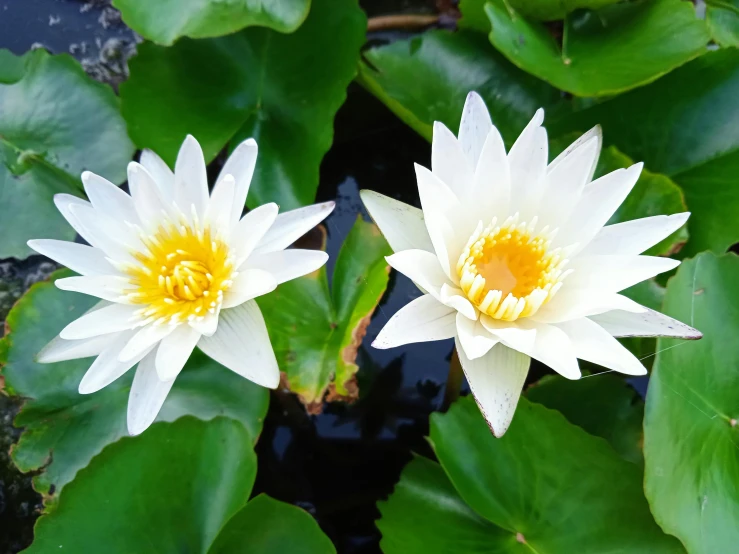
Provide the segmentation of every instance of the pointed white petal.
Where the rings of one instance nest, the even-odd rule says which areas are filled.
[[[200,318],[196,318],[188,322],[191,327],[203,336],[210,337],[216,333],[219,324],[221,309],[220,305],[213,308],[213,312],[210,311]]]
[[[488,353],[493,346],[499,342],[497,338],[493,337],[482,325],[479,320],[474,321],[466,317],[458,312],[456,318],[457,335],[459,343],[462,347],[466,358],[470,360],[474,360],[483,356]]]
[[[442,340],[454,337],[456,333],[456,310],[441,303],[430,295],[426,294],[415,299],[406,305],[393,315],[377,336],[372,346],[379,349],[385,349],[411,343]]]
[[[596,255],[606,253],[613,255],[635,255],[643,252],[667,237],[682,227],[690,216],[689,212],[668,215],[661,215],[623,222],[603,227],[589,244],[580,252],[580,256]]]
[[[93,206],[103,217],[134,224],[139,224],[139,219],[135,210],[132,198],[117,186],[103,178],[86,170],[81,176],[85,191]]]
[[[232,285],[224,295],[222,309],[227,309],[232,308],[252,299],[271,292],[276,289],[278,283],[274,276],[270,273],[266,271],[258,269],[245,269],[239,272]]]
[[[449,281],[441,266],[437,257],[432,253],[422,250],[405,250],[386,257],[386,260],[390,266],[410,279],[425,292],[428,292],[438,299],[442,285]]]
[[[528,213],[534,211],[538,205],[548,161],[548,147],[546,130],[541,126],[544,119],[544,110],[539,109],[513,145],[508,156],[510,171],[511,193],[511,212],[519,212],[523,220],[527,222],[535,213]]]
[[[285,249],[325,219],[333,210],[336,202],[330,201],[296,209],[277,215],[274,222],[254,249],[255,253],[266,253]]]
[[[113,304],[87,313],[69,324],[60,332],[59,336],[66,340],[83,339],[131,329],[135,323],[134,312],[140,308],[136,306],[121,304]]]
[[[127,304],[131,304],[124,296],[133,290],[133,286],[127,278],[121,276],[98,275],[94,276],[80,276],[57,279],[55,282],[56,287],[62,290],[76,292],[96,297],[107,301]]]
[[[276,203],[268,203],[248,212],[236,225],[232,232],[230,241],[235,251],[235,256],[237,260],[236,267],[237,267],[252,254],[256,247],[276,220],[279,209]]]
[[[37,252],[57,262],[82,275],[108,275],[118,273],[107,260],[104,251],[89,246],[70,242],[51,239],[37,239],[28,241],[28,246]]]
[[[530,357],[507,347],[502,344],[497,344],[483,357],[473,360],[468,359],[458,343],[457,350],[461,364],[473,395],[493,434],[499,438],[505,434],[513,418],[518,401],[527,376],[530,364]]]
[[[647,375],[647,370],[635,356],[604,329],[594,322],[587,318],[581,318],[556,325],[565,332],[571,341],[575,355],[579,358],[628,375]]]
[[[235,187],[233,204],[231,210],[231,220],[232,224],[238,221],[244,209],[258,154],[258,147],[256,142],[253,138],[249,138],[238,145],[231,154],[223,167],[216,183],[216,185],[227,175],[233,175],[235,182]]]
[[[58,336],[51,341],[40,351],[36,357],[37,363],[52,363],[69,360],[84,358],[98,355],[109,346],[113,343],[117,336],[114,334],[109,334],[86,339],[74,340],[65,340]]]
[[[586,180],[589,183],[592,179],[596,169],[598,160],[602,147],[603,138],[602,137],[602,130],[599,124],[597,125],[584,134],[569,146],[562,152],[549,164],[548,169],[550,173],[554,170],[571,155],[577,152],[579,148],[587,143],[592,139],[595,139],[597,143],[596,147],[596,151],[590,165]]]
[[[225,175],[223,179],[219,179],[214,188],[207,207],[205,219],[216,232],[219,232],[228,237],[231,230],[231,212],[234,200],[235,180],[233,176],[229,175]]]
[[[148,148],[142,151],[140,159],[140,163],[154,179],[162,197],[166,204],[169,206],[174,199],[174,174],[167,164],[156,154]]]
[[[506,218],[509,214],[509,210],[511,191],[510,173],[508,161],[503,140],[497,128],[493,127],[488,135],[483,147],[475,173],[472,197],[475,199],[475,205],[470,208],[477,210],[478,217],[473,218],[484,221],[486,226],[493,217]]]
[[[653,310],[648,309],[641,313],[635,313],[619,310],[610,311],[589,317],[613,336],[618,337],[646,337],[657,336],[679,338],[692,340],[699,339],[703,336],[701,332],[679,321]]]
[[[92,207],[92,205],[87,201],[72,195],[63,193],[54,195],[54,202],[58,210],[77,233],[84,237],[83,231],[77,219],[71,211],[72,206],[81,206]]]
[[[324,251],[295,249],[289,249],[265,254],[254,254],[247,259],[244,269],[260,269],[271,273],[279,284],[316,271],[322,267],[328,259],[328,255]]]
[[[472,91],[467,96],[462,115],[459,130],[459,143],[463,152],[466,156],[473,171],[477,167],[484,144],[493,126],[490,116],[484,101],[476,92]]]
[[[393,199],[370,190],[361,190],[360,196],[371,217],[378,226],[393,250],[395,252],[412,249],[419,249],[434,252],[434,248],[426,227],[422,210]]]
[[[157,349],[155,358],[156,373],[158,376],[158,380],[165,382],[174,380],[179,374],[183,368],[201,337],[200,333],[188,325],[179,325],[167,336],[162,339]]]
[[[668,258],[647,256],[596,255],[587,257],[578,257],[570,262],[567,268],[575,270],[566,280],[567,286],[588,289],[595,289],[613,292],[618,292],[656,275],[670,270],[680,265],[680,261]]]
[[[153,230],[157,228],[164,215],[168,212],[171,201],[166,201],[162,194],[153,177],[143,166],[135,162],[130,162],[128,166],[128,182],[135,209],[141,222],[142,229]]]
[[[462,290],[444,283],[440,289],[439,300],[445,305],[453,308],[456,310],[466,318],[473,321],[477,320],[479,316],[479,312],[467,298]]]
[[[118,357],[121,350],[133,333],[131,331],[119,334],[109,347],[104,350],[95,360],[83,377],[79,385],[79,394],[90,394],[96,392],[116,380],[137,363],[148,351],[143,352],[140,356],[126,362],[119,362]]]
[[[200,217],[204,216],[208,200],[208,185],[205,161],[201,147],[193,136],[188,135],[180,148],[175,164],[174,191],[175,200],[179,208],[186,216],[190,217],[192,206],[195,206],[196,212]]]
[[[545,323],[556,323],[604,313],[613,310],[624,310],[629,312],[640,313],[646,311],[646,308],[620,294],[605,292],[601,290],[583,289],[565,286],[557,293],[552,300],[531,317],[532,320]]]
[[[156,351],[151,351],[139,364],[136,371],[129,396],[127,411],[127,427],[130,435],[138,435],[147,429],[156,418],[165,400],[175,381],[174,378],[167,381],[160,381],[155,366]]]
[[[140,359],[142,354],[148,351],[160,341],[174,331],[175,326],[164,324],[149,324],[136,331],[134,335],[129,340],[119,354],[118,361],[126,362],[132,359]]]
[[[81,205],[72,205],[69,210],[76,219],[79,226],[78,232],[91,245],[104,251],[107,256],[116,260],[125,260],[131,258],[131,251],[141,249],[141,243],[135,231],[123,223],[105,216],[97,212],[94,208]]]
[[[487,315],[482,314],[480,318],[480,322],[487,331],[507,346],[521,352],[529,352],[533,350],[536,334],[536,325],[523,326],[524,320],[520,322],[508,322],[500,320],[496,320]]]
[[[280,374],[278,366],[269,338],[263,317],[255,301],[249,301],[234,308],[222,312],[221,319],[217,332],[211,337],[202,337],[198,344],[199,348],[210,357],[227,368],[260,385],[270,388],[275,388],[279,385]]]
[[[575,350],[567,334],[561,329],[553,325],[540,324],[536,328],[536,336],[533,349],[527,354],[543,363],[567,379],[579,379],[581,375]]]
[[[432,155],[432,171],[452,192],[459,200],[469,196],[473,180],[474,168],[468,157],[463,151],[461,146],[451,131],[443,124],[437,121],[433,126]]]

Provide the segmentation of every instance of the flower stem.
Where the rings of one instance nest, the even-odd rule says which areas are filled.
[[[410,29],[421,28],[436,24],[440,18],[436,15],[414,14],[400,14],[374,17],[368,20],[368,31],[392,30],[397,29]]]
[[[459,396],[464,374],[462,368],[456,349],[452,353],[449,372],[445,389],[444,396],[441,408],[441,412],[446,412],[450,406]]]

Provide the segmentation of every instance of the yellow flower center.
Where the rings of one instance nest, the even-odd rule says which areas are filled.
[[[549,250],[554,233],[545,228],[535,234],[536,218],[529,224],[518,222],[518,213],[498,226],[496,218],[484,230],[481,222],[470,238],[458,261],[456,269],[460,278],[460,285],[470,301],[482,312],[496,319],[510,321],[533,315],[557,293],[566,274],[562,271],[567,262],[562,256],[561,249]]]
[[[214,314],[223,301],[223,294],[231,285],[237,273],[234,269],[234,259],[226,243],[208,227],[202,228],[197,220],[193,224],[183,219],[179,226],[166,218],[155,233],[148,235],[142,234],[140,239],[148,250],[131,253],[139,263],[128,263],[122,268],[129,276],[133,289],[126,297],[132,303],[146,305],[136,314],[144,320],[142,324],[155,322],[175,324],[202,318],[209,312]]]

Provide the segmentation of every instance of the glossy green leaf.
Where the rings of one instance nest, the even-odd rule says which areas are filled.
[[[460,496],[481,517],[507,532],[510,538],[526,543],[532,551],[541,554],[567,553],[598,554],[605,552],[636,553],[678,553],[683,551],[678,541],[662,532],[652,518],[642,491],[640,467],[619,457],[609,444],[567,421],[561,414],[521,398],[510,429],[503,438],[497,439],[492,436],[473,398],[461,398],[446,414],[432,414],[430,440],[440,462]],[[439,552],[432,540],[422,552]],[[486,552],[482,543],[473,551]]]
[[[287,35],[265,28],[250,28],[226,37],[201,40],[182,39],[169,49],[146,42],[140,46],[138,55],[130,61],[131,78],[121,86],[122,108],[129,132],[137,146],[151,148],[172,165],[183,139],[189,132],[199,140],[208,162],[229,142],[232,147],[245,138],[254,137],[259,144],[260,152],[248,199],[250,207],[273,201],[285,210],[313,202],[318,184],[320,162],[333,141],[333,117],[346,98],[346,88],[355,75],[360,48],[365,39],[366,18],[354,0],[336,3],[331,0],[314,0],[308,17],[296,32]]]
[[[431,139],[433,121],[441,121],[456,133],[467,93],[474,90],[483,97],[494,121],[509,147],[538,108],[543,107],[552,115],[569,109],[559,91],[517,69],[490,47],[484,35],[473,31],[432,31],[416,37],[366,51],[365,56],[371,67],[366,64],[360,66],[360,83],[385,104],[403,121],[427,139]]]
[[[615,144],[623,152],[638,161],[643,161],[650,170],[667,175],[683,190],[687,206],[692,215],[688,223],[690,238],[684,250],[689,254],[709,249],[720,253],[739,240],[739,179],[739,101],[739,50],[731,48],[708,53],[650,85],[595,106],[548,127],[553,136],[573,128],[583,132],[598,122],[602,125],[606,143]]]
[[[105,446],[126,435],[126,409],[133,370],[99,392],[89,395],[80,395],[77,387],[93,358],[48,364],[37,364],[33,358],[65,325],[89,309],[96,301],[90,297],[59,290],[49,281],[33,285],[11,311],[6,321],[8,333],[3,340],[3,375],[7,392],[27,399],[14,424],[25,429],[12,453],[13,461],[23,472],[44,470],[33,478],[36,489],[47,496],[59,490]],[[269,399],[267,390],[254,384],[219,365],[200,352],[195,352],[176,382],[157,419],[161,421],[172,421],[186,414],[192,414],[204,420],[223,415],[239,420],[246,428],[251,441],[255,442],[261,430]],[[59,272],[54,277],[67,276],[69,272]]]
[[[122,18],[127,25],[145,38],[164,45],[170,45],[181,37],[202,38],[215,37],[230,34],[250,26],[265,26],[284,33],[294,32],[305,19],[310,8],[310,0],[271,0],[267,3],[260,0],[160,0],[153,2],[146,0],[113,0],[113,6],[120,10]]]
[[[559,376],[550,375],[546,376],[527,389],[526,395],[528,399],[560,412],[572,423],[581,427],[589,433],[606,439],[623,458],[632,462],[639,463],[643,462],[642,443],[643,439],[642,424],[644,409],[644,403],[635,391],[620,377],[611,373],[586,375],[579,381],[571,381]]]
[[[677,536],[691,553],[702,554],[734,551],[739,541],[739,489],[736,484],[739,467],[739,354],[735,346],[739,325],[739,258],[732,253],[721,256],[705,253],[682,264],[676,276],[669,281],[664,306],[664,313],[687,322],[704,333],[703,340],[686,342],[670,339],[659,339],[658,352],[648,390],[644,427],[645,490],[656,519],[664,530]]]
[[[356,357],[371,317],[387,286],[389,269],[384,257],[393,253],[376,225],[362,221],[360,215],[342,246],[337,257],[330,292],[325,267],[307,276],[281,284],[276,291],[258,299],[280,367],[291,390],[297,393],[310,412],[320,412],[326,390],[330,389],[329,400],[341,398],[352,400],[357,398],[358,390],[354,377],[358,369]]]
[[[739,0],[706,0],[706,21],[712,37],[719,45],[726,47],[739,47]]]
[[[507,0],[508,5],[522,15],[528,18],[543,21],[562,20],[566,14],[578,9],[598,9],[608,5],[616,3],[621,0]],[[476,28],[486,33],[490,31],[490,23],[485,14],[484,7],[489,0],[461,0],[459,6],[463,17],[459,24],[464,27]]]
[[[52,56],[40,48],[19,57],[0,49],[0,203],[3,207],[3,215],[0,219],[0,234],[3,238],[0,257],[26,258],[32,252],[25,243],[32,238],[74,239],[75,233],[55,208],[52,201],[53,194],[62,192],[82,196],[82,187],[79,176],[83,170],[91,170],[118,184],[125,179],[126,166],[133,153],[133,146],[127,136],[117,99],[109,88],[87,77],[80,65],[68,55]]]
[[[599,96],[617,93],[646,84],[705,52],[709,36],[705,23],[697,18],[692,3],[681,0],[644,0],[613,5],[599,10],[574,15],[566,19],[561,46],[545,25],[527,20],[500,1],[485,4],[485,10],[492,25],[490,39],[494,46],[517,66],[561,89],[579,96]]]
[[[335,554],[336,550],[330,540],[323,534],[315,520],[305,511],[297,507],[260,495],[255,498],[230,519],[208,551],[208,554],[234,554],[247,551],[251,554]]]

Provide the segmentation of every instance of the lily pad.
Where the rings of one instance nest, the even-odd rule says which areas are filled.
[[[74,475],[107,445],[127,435],[126,426],[126,409],[133,371],[129,372],[101,391],[90,395],[78,394],[79,383],[92,359],[73,360],[51,364],[36,364],[34,357],[65,325],[81,315],[96,302],[91,297],[59,290],[50,282],[42,282],[35,285],[23,296],[9,314],[6,322],[7,334],[1,341],[0,355],[6,392],[26,400],[14,424],[25,429],[12,453],[12,458],[22,472],[40,471],[34,478],[34,487],[49,498],[73,479]],[[241,422],[253,444],[260,433],[269,398],[267,390],[252,383],[221,366],[197,351],[191,358],[171,391],[158,417],[158,421],[171,421],[190,413],[204,420],[224,414]],[[71,275],[66,271],[55,273],[53,279]]]
[[[683,342],[671,339],[659,339],[656,358],[648,391],[644,424],[645,490],[655,517],[664,530],[677,536],[691,553],[700,554],[734,551],[739,540],[739,490],[736,484],[739,467],[739,353],[735,347],[739,321],[739,293],[736,286],[739,275],[739,257],[733,254],[718,256],[706,252],[682,264],[676,276],[669,281],[664,306],[664,313],[687,322],[705,334],[700,341]]]
[[[389,267],[384,257],[393,253],[376,225],[362,221],[360,215],[340,249],[336,262],[330,291],[325,267],[307,276],[281,284],[276,291],[258,299],[285,382],[293,392],[297,393],[310,413],[320,413],[324,396],[329,389],[328,400],[355,400],[358,396],[358,388],[354,377],[359,368],[356,362],[357,354],[371,317],[387,286],[389,275]]]
[[[516,415],[505,437],[498,439],[492,436],[473,399],[465,397],[456,402],[446,414],[432,414],[430,441],[437,457],[457,493],[478,517],[508,535],[497,540],[479,541],[479,531],[458,538],[458,544],[465,544],[465,552],[526,552],[522,546],[540,554],[579,552],[584,554],[609,552],[634,553],[683,553],[682,545],[673,537],[664,534],[653,520],[642,491],[640,467],[620,457],[607,442],[568,422],[562,414],[521,398]],[[444,552],[442,536],[456,532],[447,525],[424,525],[415,527],[419,546],[416,550],[386,549],[386,554],[397,552]],[[423,478],[430,483],[415,483],[415,498],[427,495],[427,489],[439,490],[439,475],[433,479]],[[412,513],[419,506],[410,501],[400,505],[392,496],[390,502],[396,502],[395,513]],[[393,544],[387,527],[386,516],[378,523],[386,537],[384,544]],[[410,524],[407,515],[404,524]]]
[[[739,0],[706,0],[706,21],[712,37],[717,43],[724,47],[739,47]]]
[[[164,45],[170,45],[180,37],[203,38],[216,37],[233,33],[249,26],[265,26],[284,33],[294,32],[305,19],[310,9],[310,0],[273,0],[266,2],[259,0],[189,0],[160,0],[153,2],[146,0],[113,0],[113,6],[120,10],[123,19],[126,24],[143,37]]]
[[[682,0],[643,0],[612,5],[598,10],[579,13],[565,19],[561,46],[544,24],[527,20],[500,0],[485,4],[485,10],[492,26],[489,39],[495,47],[517,66],[561,89],[579,96],[603,96],[617,93],[646,84],[704,53],[710,37],[705,23],[696,17],[694,6]]]
[[[615,3],[621,0],[507,0],[508,5],[522,15],[528,18],[541,21],[551,21],[563,19],[565,15],[578,9],[590,9],[594,10]],[[463,17],[459,24],[464,27],[476,28],[486,33],[490,31],[490,23],[485,14],[484,7],[489,0],[461,0],[459,6]]]
[[[509,147],[539,107],[543,107],[551,114],[567,111],[569,107],[559,91],[513,66],[491,47],[483,34],[468,30],[461,30],[454,33],[446,31],[432,31],[416,37],[368,50],[363,54],[368,62],[360,65],[359,82],[403,121],[426,139],[431,141],[433,121],[440,121],[457,132],[465,99],[469,91],[476,91],[483,97],[494,121]]]
[[[739,240],[739,179],[739,103],[735,100],[739,94],[739,50],[732,48],[708,53],[650,85],[594,106],[557,122],[549,128],[553,135],[572,130],[585,131],[598,122],[602,125],[606,143],[614,144],[623,152],[637,161],[644,161],[649,170],[667,175],[683,190],[688,209],[693,213],[688,223],[690,239],[682,252],[689,255],[708,249],[721,253]]]
[[[130,79],[121,85],[122,110],[131,136],[138,147],[153,149],[172,165],[180,145],[188,133],[198,138],[208,163],[228,144],[233,147],[245,138],[254,137],[259,145],[260,153],[248,200],[249,207],[275,201],[283,211],[312,203],[318,186],[320,162],[333,141],[333,118],[345,99],[347,86],[355,76],[360,48],[365,41],[366,19],[355,1],[314,0],[308,17],[295,33],[286,35],[266,28],[250,28],[222,38],[197,40],[182,39],[169,49],[149,43],[140,44],[138,55],[130,60]]]
[[[61,192],[83,196],[80,174],[84,170],[91,170],[116,183],[124,182],[127,162],[132,158],[134,148],[126,133],[125,124],[120,114],[118,100],[111,89],[89,78],[78,63],[68,55],[53,56],[40,48],[18,57],[5,50],[0,50],[0,203],[3,207],[3,215],[0,219],[0,235],[4,238],[0,247],[0,258],[10,257],[25,258],[33,252],[25,245],[30,238],[50,237],[72,240],[76,233],[55,209],[52,200],[53,194]]]
[[[270,554],[276,552],[330,554],[336,551],[310,516],[298,508],[261,496],[247,503],[256,475],[256,458],[249,433],[238,421],[221,417],[207,423],[188,416],[174,423],[158,423],[141,436],[123,439],[105,448],[65,489],[54,512],[39,518],[35,530],[35,541],[24,553],[39,554],[65,552],[98,552],[104,544],[104,552],[112,554],[156,554],[180,552],[210,554],[247,551],[253,554]]]

